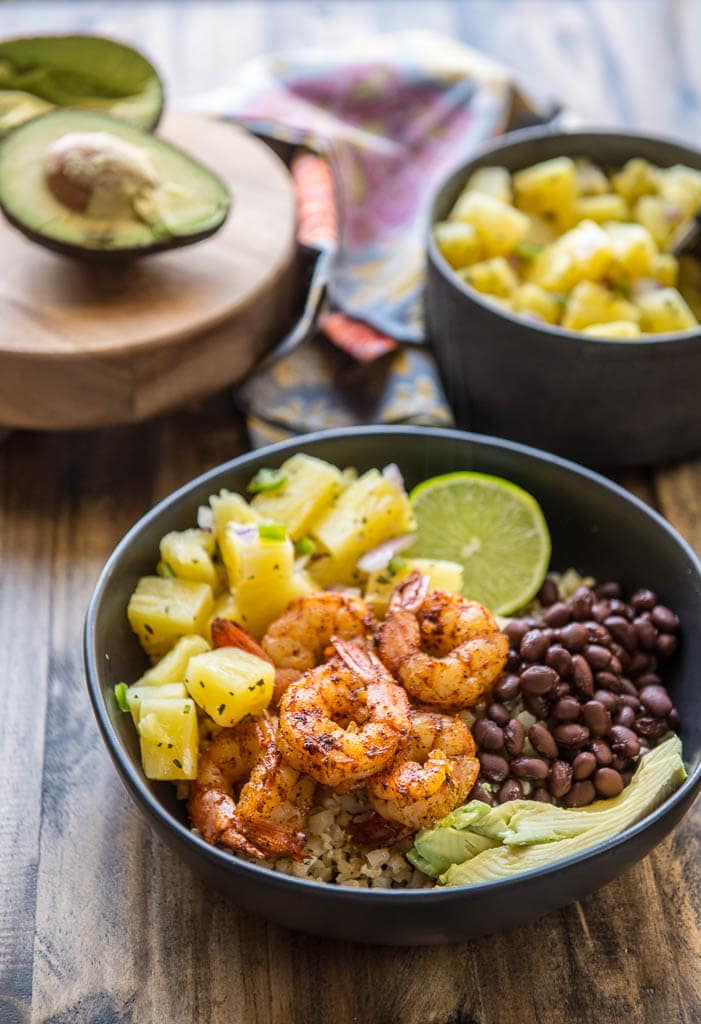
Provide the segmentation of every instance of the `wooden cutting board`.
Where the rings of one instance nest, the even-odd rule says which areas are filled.
[[[120,265],[100,266],[57,255],[31,242],[0,218],[0,425],[44,429],[79,428],[136,421],[226,386],[246,373],[288,323],[294,294],[295,200],[289,171],[267,146],[238,127],[193,114],[170,113],[158,133],[197,157],[220,175],[232,189],[233,205],[227,223],[215,236],[199,244]]]

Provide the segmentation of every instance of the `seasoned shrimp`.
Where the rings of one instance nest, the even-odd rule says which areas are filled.
[[[327,785],[348,787],[378,772],[392,761],[401,740],[409,733],[409,704],[405,691],[397,684],[377,657],[357,645],[334,637],[332,643],[337,655],[332,660],[310,671],[287,689],[280,704],[280,722],[277,740],[279,751],[291,765]]]
[[[305,836],[301,830],[311,807],[315,784],[281,762],[275,743],[276,725],[274,720],[246,718],[235,727],[221,731],[202,756],[197,780],[190,786],[189,811],[192,823],[208,843],[224,845],[236,852],[257,858],[288,856],[297,859],[303,855]],[[233,788],[249,775],[236,802]]]
[[[213,620],[211,627],[212,642],[214,647],[236,647],[255,655],[273,665],[272,658],[248,632],[235,622],[218,617]],[[276,667],[274,689],[271,704],[276,707],[282,695],[289,684],[301,675],[295,670]]]
[[[458,595],[435,591],[428,593],[428,578],[415,572],[398,586],[393,593],[386,618],[379,626],[376,635],[380,657],[392,673],[404,686],[412,699],[428,705],[457,709],[474,706],[487,693],[504,667],[508,650],[508,639],[499,629],[491,612],[481,604]]]
[[[368,780],[367,789],[371,805],[381,817],[413,831],[429,826],[462,804],[476,781],[479,771],[479,763],[475,755],[475,745],[469,729],[459,718],[424,710],[411,710],[410,715],[411,732],[401,745],[391,766]]]

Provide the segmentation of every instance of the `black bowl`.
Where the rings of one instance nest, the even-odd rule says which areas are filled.
[[[454,273],[429,235],[428,246],[427,310],[428,330],[439,364],[446,392],[460,426],[539,446],[598,467],[644,465],[681,457],[701,449],[701,330],[651,335],[634,340],[607,341],[520,317],[492,304]],[[643,136],[618,130],[555,133],[544,127],[515,133],[481,151],[478,157],[456,170],[439,189],[432,205],[431,224],[445,218],[471,173],[480,166],[499,164],[513,171],[555,156],[586,156],[605,167],[618,167],[631,157],[643,157],[662,167],[680,162],[701,170],[701,151],[661,138]]]
[[[206,881],[246,908],[288,927],[339,938],[378,943],[425,944],[453,941],[504,929],[576,900],[608,882],[660,842],[686,812],[701,781],[701,721],[697,666],[701,663],[701,566],[690,548],[661,517],[627,492],[595,474],[541,452],[493,439],[450,430],[401,427],[370,427],[308,435],[245,455],[201,476],[156,506],[132,528],[111,556],[100,577],[86,615],[85,650],[88,687],[102,735],[124,783],[152,826]],[[212,847],[190,832],[173,785],[146,781],[141,771],[137,739],[130,717],[118,711],[111,688],[119,681],[136,679],[145,668],[145,658],[124,613],[138,576],[153,571],[160,537],[169,530],[186,528],[196,520],[197,507],[222,486],[239,491],[261,466],[277,466],[292,453],[299,450],[362,470],[396,460],[410,485],[434,474],[470,469],[503,476],[523,486],[540,501],[552,533],[554,569],[574,567],[601,580],[615,577],[628,589],[647,584],[681,616],[683,644],[669,671],[671,690],[682,717],[682,737],[690,778],[661,807],[618,837],[571,859],[503,881],[453,889],[383,891],[347,888],[291,878],[245,862]]]

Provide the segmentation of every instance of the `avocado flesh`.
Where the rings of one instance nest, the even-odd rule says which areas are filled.
[[[11,39],[0,42],[0,103],[4,91],[22,92],[33,96],[48,107],[69,107],[87,109],[110,114],[151,131],[158,122],[163,106],[163,88],[155,69],[141,54],[131,48],[104,38],[92,36],[46,36]],[[27,119],[43,112],[26,104],[21,108]],[[0,118],[0,136],[20,121],[6,127]]]
[[[493,808],[475,800],[449,815],[438,825],[417,835],[414,848],[407,856],[412,863],[444,885],[466,885],[508,878],[570,857],[614,837],[647,815],[683,783],[686,775],[681,756],[681,742],[677,736],[670,736],[642,759],[630,784],[615,798],[596,801],[587,807],[568,809],[526,800],[512,801]],[[460,836],[461,831],[471,833],[472,839]],[[473,839],[480,839],[485,845],[480,849]]]
[[[53,105],[27,92],[19,90],[0,90],[0,137],[18,125],[52,109]]]
[[[0,205],[10,221],[35,241],[74,255],[139,255],[192,243],[210,235],[224,223],[229,207],[229,191],[219,178],[188,155],[169,144],[127,123],[108,116],[81,111],[57,109],[18,127],[0,143]],[[82,211],[60,201],[48,185],[46,175],[47,160],[60,141],[71,134],[84,135],[103,134],[138,150],[153,170],[154,186],[142,189],[132,202],[124,202],[124,194],[97,187],[89,205]]]

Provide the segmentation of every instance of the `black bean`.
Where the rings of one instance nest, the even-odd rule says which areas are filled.
[[[573,662],[573,681],[575,690],[580,697],[585,699],[589,699],[593,696],[594,688],[594,678],[591,667],[583,655],[574,655]]]
[[[581,807],[589,804],[595,799],[596,793],[594,786],[589,780],[575,782],[571,789],[564,797],[564,802],[567,807]]]
[[[637,686],[641,689],[649,685],[662,685],[662,680],[655,672],[649,672],[637,679]]]
[[[632,764],[631,759],[621,754],[616,754],[613,758],[611,766],[617,771],[622,772],[630,768]]]
[[[612,599],[610,602],[610,614],[616,616],[621,616],[630,620],[634,617],[633,609],[627,604],[621,600],[617,599]]]
[[[620,675],[623,671],[622,664],[620,660],[616,655],[612,654],[611,661],[609,665],[609,669],[612,673]]]
[[[593,621],[585,621],[584,625],[587,632],[588,642],[607,647],[612,641],[612,637],[606,628],[600,623]]]
[[[545,607],[552,606],[559,598],[559,590],[555,581],[546,577],[539,592],[538,597],[541,604]]]
[[[630,680],[623,676],[620,679],[621,690],[622,694],[637,698],[638,690],[634,683]]]
[[[643,650],[650,651],[654,649],[657,636],[657,632],[653,624],[648,618],[638,617],[633,620],[633,626],[637,634],[639,647]]]
[[[477,782],[471,791],[468,799],[473,799],[478,800],[491,806],[495,806],[496,800],[492,794],[481,782]]]
[[[669,714],[667,719],[669,724],[672,729],[678,729],[681,723],[680,715],[676,708],[672,708],[671,712]]]
[[[603,689],[608,690],[613,693],[619,693],[621,690],[620,677],[610,672],[602,671],[603,672],[596,672],[595,679],[597,686]]]
[[[530,795],[530,799],[544,803],[552,803],[551,796],[547,789],[541,786],[533,789]]]
[[[595,771],[597,764],[597,760],[594,754],[588,751],[580,752],[572,761],[573,779],[577,781],[587,778]]]
[[[550,703],[542,696],[534,694],[526,693],[523,697],[524,704],[527,710],[537,719],[544,720],[549,717],[550,709]]]
[[[559,678],[557,674],[553,669],[540,665],[532,665],[523,672],[520,677],[520,682],[521,690],[526,693],[540,695],[544,695],[550,692],[558,682]]]
[[[622,592],[620,584],[614,581],[608,581],[595,586],[595,593],[598,597],[607,599],[616,598],[620,598]]]
[[[677,637],[668,633],[664,633],[658,636],[655,647],[656,654],[663,658],[669,658],[676,652],[678,645]]]
[[[551,766],[549,780],[550,791],[554,797],[559,798],[563,797],[570,789],[572,785],[572,767],[566,761],[560,760],[555,760]]]
[[[501,701],[509,701],[514,699],[517,695],[519,691],[519,677],[515,674],[502,673],[494,687],[493,694]]]
[[[629,758],[637,756],[639,752],[639,740],[633,731],[628,727],[621,725],[614,725],[611,730],[610,735],[610,740],[614,753],[622,755]]]
[[[619,698],[608,690],[597,689],[593,695],[593,699],[603,705],[610,713],[614,713],[617,711],[619,704]]]
[[[563,697],[552,707],[552,717],[559,722],[570,722],[575,721],[579,718],[581,711],[581,704],[573,697]]]
[[[628,671],[630,675],[634,678],[645,672],[650,667],[652,660],[650,655],[642,651],[638,651],[632,656]]]
[[[675,633],[679,628],[680,623],[677,615],[670,609],[662,605],[656,605],[652,610],[651,616],[653,624],[659,629],[666,633]]]
[[[653,685],[647,685],[640,690],[639,696],[642,703],[652,715],[658,718],[666,718],[672,710],[672,702],[667,691],[663,686]]]
[[[630,694],[626,693],[620,696],[619,699],[620,704],[625,705],[637,712],[640,710],[641,704],[638,696],[634,696]]]
[[[560,642],[569,652],[581,650],[585,645],[587,640],[587,632],[585,626],[579,622],[573,622],[560,629]]]
[[[620,615],[611,615],[604,620],[604,624],[614,638],[628,653],[632,653],[637,647],[637,635],[633,626],[627,619]]]
[[[610,651],[606,648],[592,643],[584,648],[583,655],[593,670],[603,670],[609,665],[612,656]]]
[[[631,596],[630,603],[637,612],[652,610],[657,603],[657,598],[654,592],[646,588],[640,588]]]
[[[608,767],[602,767],[597,770],[594,776],[593,781],[596,790],[599,795],[605,798],[609,798],[617,796],[623,789],[623,780],[619,772],[612,768]]]
[[[570,722],[556,725],[553,729],[553,735],[557,743],[562,746],[571,749],[576,749],[584,745],[589,738],[589,728],[575,723]]]
[[[615,641],[612,641],[610,648],[612,655],[616,658],[619,665],[618,671],[622,671],[626,670],[630,664],[630,656],[623,646]]]
[[[608,732],[612,724],[611,715],[607,708],[601,703],[595,700],[591,700],[583,705],[581,714],[583,722],[589,729],[592,736],[599,737],[605,736]]]
[[[570,602],[574,619],[579,621],[583,621],[589,618],[594,601],[594,594],[592,590],[586,587],[580,587],[574,594]]]
[[[558,673],[561,677],[565,677],[569,676],[572,670],[572,656],[565,648],[558,644],[550,646],[545,655],[545,664]]]
[[[506,725],[510,718],[510,713],[504,704],[497,702],[492,702],[487,709],[487,716],[498,725],[502,727]]]
[[[479,749],[493,752],[501,750],[504,745],[504,735],[503,731],[494,721],[484,718],[476,721],[473,727],[473,735],[476,743]]]
[[[529,663],[540,661],[543,657],[549,645],[549,636],[539,629],[530,629],[523,638],[520,645],[520,653],[522,658]]]
[[[610,605],[608,601],[597,601],[592,605],[591,614],[593,619],[600,623],[603,623],[610,613]]]
[[[555,688],[551,696],[553,698],[558,700],[571,694],[571,685],[565,682],[560,681]]]
[[[509,754],[516,756],[522,752],[525,740],[525,729],[522,723],[517,719],[513,717],[504,728],[504,745]]]
[[[647,740],[657,741],[668,732],[668,724],[666,720],[650,716],[642,716],[635,721],[633,727],[637,734],[643,737]]]
[[[616,726],[623,726],[630,729],[633,725],[636,717],[635,712],[632,708],[626,705],[623,705],[616,715],[614,721]]]
[[[632,779],[634,772],[633,770],[628,770],[620,773],[623,781],[624,787],[629,785]]]
[[[590,744],[590,750],[594,755],[598,764],[603,766],[607,766],[611,764],[613,759],[613,754],[608,744],[603,739],[593,739]]]
[[[511,763],[511,771],[516,777],[530,781],[541,781],[547,778],[549,772],[549,768],[546,762],[539,758],[522,756],[513,759]]]
[[[506,624],[504,631],[509,639],[512,648],[518,648],[523,638],[530,628],[528,622],[523,619],[514,619]]]
[[[564,626],[570,621],[572,616],[571,609],[568,605],[563,602],[556,602],[543,613],[542,620],[547,626],[557,628]]]
[[[556,742],[546,726],[541,723],[535,723],[528,729],[528,737],[532,746],[537,752],[545,757],[552,759],[557,758],[558,754],[558,750]]]
[[[509,673],[518,671],[521,664],[521,658],[519,652],[516,650],[510,650],[507,655],[505,666],[506,669]]]
[[[485,778],[492,782],[501,782],[509,775],[509,764],[505,758],[495,753],[479,752],[478,756],[483,774]]]
[[[521,784],[517,779],[509,778],[502,783],[498,792],[498,797],[499,803],[502,803],[523,798],[523,788]]]

